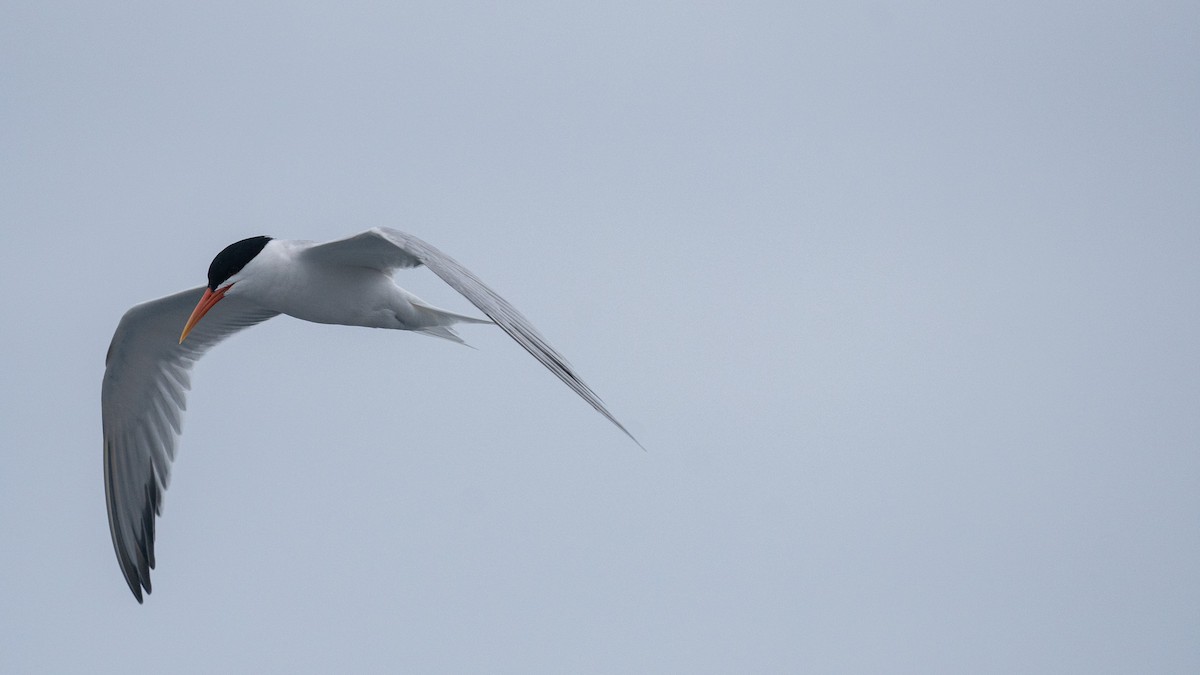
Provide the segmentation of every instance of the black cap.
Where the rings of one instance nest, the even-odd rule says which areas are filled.
[[[257,256],[272,238],[267,236],[256,236],[239,241],[228,246],[215,256],[208,271],[209,288],[215,292],[220,285],[243,269],[251,260]]]

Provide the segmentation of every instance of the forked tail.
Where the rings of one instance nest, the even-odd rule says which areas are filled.
[[[458,323],[491,324],[495,322],[485,319],[481,319],[459,314],[438,308],[410,297],[410,302],[418,317],[418,325],[411,330],[431,336],[449,340],[461,344],[468,344],[450,327]]]

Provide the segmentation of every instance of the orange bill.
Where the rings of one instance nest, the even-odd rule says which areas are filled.
[[[187,321],[183,329],[179,342],[181,344],[201,318],[211,310],[224,296],[227,291],[232,285],[232,284],[216,291],[206,288],[202,297]]]

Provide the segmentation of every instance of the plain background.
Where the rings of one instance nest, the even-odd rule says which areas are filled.
[[[7,2],[0,6],[0,452],[0,672],[37,672],[1054,673],[1200,673],[1200,4],[1188,2],[125,3]],[[139,607],[121,579],[107,533],[101,477],[99,394],[105,350],[121,313],[135,303],[201,284],[213,254],[246,235],[332,240],[379,224],[409,230],[457,257],[529,315],[648,448],[643,453],[494,328],[463,328],[476,351],[421,336],[275,320],[224,343],[198,364],[179,458],[160,523],[154,593]],[[425,270],[399,281],[428,300],[462,311],[471,309]]]

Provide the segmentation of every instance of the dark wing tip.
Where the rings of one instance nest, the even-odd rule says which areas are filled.
[[[144,604],[143,587],[148,595],[151,591],[151,584],[149,574],[149,570],[145,565],[145,561],[141,559],[139,553],[139,560],[135,561],[124,551],[118,549],[118,560],[124,577],[130,590],[139,604]]]
[[[136,524],[132,542],[126,540],[118,521],[114,521],[113,530],[113,543],[120,568],[130,590],[140,605],[144,603],[143,589],[147,595],[152,591],[150,572],[155,566],[154,552],[155,516],[160,510],[162,491],[152,476],[143,491],[142,513]],[[117,497],[112,485],[108,485],[110,491],[108,496],[110,513],[114,518],[121,518],[114,501]]]

